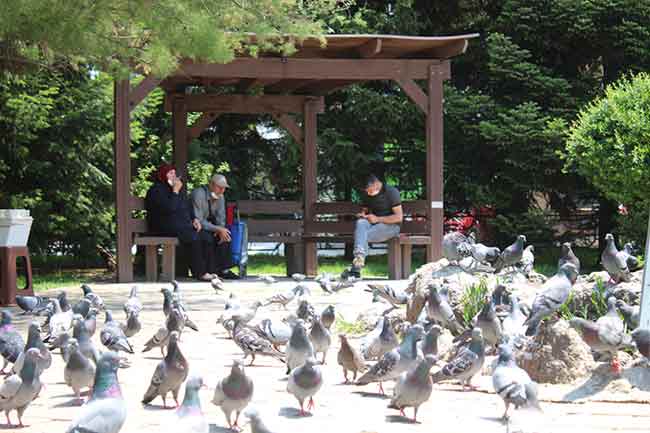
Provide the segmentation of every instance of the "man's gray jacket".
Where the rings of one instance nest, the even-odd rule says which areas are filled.
[[[226,221],[225,198],[223,195],[218,199],[213,199],[206,185],[194,189],[191,194],[191,200],[196,218],[200,221],[202,229],[207,231],[214,232],[219,228],[225,227]],[[215,222],[216,220],[216,225],[207,220],[211,212]]]

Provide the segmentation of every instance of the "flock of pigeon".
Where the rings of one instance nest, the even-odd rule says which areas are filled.
[[[394,382],[389,408],[399,410],[403,417],[405,408],[413,408],[413,421],[417,422],[418,408],[430,398],[435,382],[454,380],[471,389],[472,378],[481,371],[487,354],[494,352],[499,356],[491,378],[495,391],[506,403],[503,418],[507,419],[510,406],[539,408],[536,385],[525,371],[516,365],[515,353],[527,338],[537,333],[543,320],[554,314],[567,299],[580,271],[580,262],[568,243],[563,245],[557,271],[538,291],[531,306],[523,304],[501,284],[486,299],[485,305],[467,327],[459,321],[449,303],[445,283],[435,280],[428,287],[417,321],[411,323],[386,315],[393,309],[403,306],[412,307],[415,294],[383,284],[367,284],[375,299],[382,299],[390,305],[370,332],[355,343],[340,333],[337,357],[345,382],[360,385],[377,383],[379,393],[384,394],[383,382]],[[70,433],[118,433],[124,424],[128,413],[116,372],[129,362],[118,352],[135,353],[129,338],[144,330],[139,317],[143,308],[135,286],[123,306],[125,321],[115,321],[99,295],[83,284],[83,297],[71,306],[64,291],[54,298],[35,296],[18,296],[16,301],[25,314],[46,315],[43,324],[35,321],[29,325],[26,343],[12,325],[12,315],[5,309],[0,316],[0,353],[4,359],[3,374],[9,363],[13,364],[0,390],[0,409],[6,413],[7,423],[11,426],[10,412],[16,410],[20,427],[26,409],[42,390],[41,374],[52,365],[52,350],[58,349],[65,363],[64,379],[81,404],[81,390],[89,389],[89,397],[66,431]],[[239,429],[240,413],[248,415],[252,433],[270,432],[256,411],[246,409],[253,397],[254,385],[242,362],[249,357],[251,367],[259,356],[271,357],[286,366],[287,390],[299,403],[301,416],[315,407],[314,398],[324,384],[321,365],[326,363],[336,316],[334,306],[329,305],[319,314],[309,300],[311,292],[303,274],[293,274],[296,285],[292,289],[245,306],[233,292],[227,297],[223,312],[217,321],[241,350],[244,358],[234,360],[229,374],[216,384],[212,403],[221,408],[231,429]],[[198,331],[197,325],[190,319],[177,282],[172,282],[172,288],[161,289],[165,322],[144,345],[144,352],[158,348],[163,355],[142,398],[145,406],[160,396],[166,408],[169,393],[175,402],[178,425],[173,431],[208,432],[209,428],[201,410],[199,390],[206,387],[200,375],[189,376],[189,364],[181,348],[182,333],[187,328]],[[570,322],[594,352],[609,354],[614,370],[621,370],[615,356],[620,348],[637,348],[646,358],[650,353],[650,330],[639,329],[639,309],[610,296],[608,313],[594,322],[576,318]],[[526,237],[521,236],[504,251],[472,242],[459,233],[445,235],[443,246],[445,257],[455,263],[471,256],[472,266],[489,265],[495,272],[514,267],[530,273],[534,260],[531,247],[525,247]],[[638,263],[629,250],[617,251],[612,235],[607,235],[607,245],[601,257],[603,266],[614,282],[629,280],[630,272]],[[354,285],[354,281],[337,281],[324,275],[316,279],[324,292],[331,293]],[[447,353],[438,353],[438,339],[445,327],[455,336],[454,345]],[[259,311],[274,304],[288,312],[282,320],[259,317]],[[91,339],[97,329],[97,315],[103,311],[106,317],[99,336],[104,349],[97,348]],[[211,284],[218,295],[225,291],[224,283],[215,278]],[[177,399],[184,383],[185,391],[182,403]],[[263,281],[271,286],[275,280],[264,276]]]

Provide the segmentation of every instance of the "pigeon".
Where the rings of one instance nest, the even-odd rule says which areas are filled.
[[[244,353],[244,360],[250,355],[252,358],[249,365],[253,365],[254,362],[257,355],[264,356],[270,356],[284,362],[284,354],[275,348],[271,342],[265,338],[259,335],[255,328],[249,327],[239,320],[235,320],[235,325],[233,331],[233,340]]]
[[[423,337],[424,331],[422,327],[416,324],[411,326],[406,332],[405,336],[400,346],[384,354],[381,359],[357,380],[356,385],[365,385],[374,382],[379,382],[379,391],[384,394],[382,383],[384,381],[392,380],[400,376],[403,372],[411,370],[417,363],[422,354],[417,349],[417,342]]]
[[[178,311],[182,319],[183,323],[183,327],[187,326],[189,328],[197,332],[199,331],[198,327],[189,317],[185,308],[181,302],[177,300],[172,302],[172,308]],[[170,319],[171,313],[168,317],[168,321]]]
[[[201,408],[201,402],[199,393],[200,389],[207,388],[201,376],[190,376],[185,383],[185,389],[183,401],[172,419],[163,430],[168,433],[209,433],[210,427]]]
[[[609,233],[605,235],[606,245],[601,255],[601,263],[603,267],[607,272],[614,283],[622,281],[626,282],[630,281],[630,271],[624,254],[620,254],[616,247],[613,235]]]
[[[215,294],[225,290],[225,286],[223,282],[220,278],[216,277],[211,280],[211,287],[215,290]]]
[[[131,314],[139,315],[143,308],[141,301],[138,297],[137,291],[138,289],[136,285],[131,288],[130,294],[127,300],[123,305],[123,309],[127,318]]]
[[[127,338],[132,337],[141,331],[142,325],[139,318],[139,315],[133,312],[128,312],[127,319],[125,323],[120,323],[121,328]]]
[[[273,277],[269,275],[264,275],[266,276],[261,276],[259,279],[268,285],[274,284],[276,281],[277,280]]]
[[[420,349],[424,355],[431,355],[438,356],[438,339],[442,332],[442,328],[437,325],[433,325],[425,335],[421,342],[419,344]]]
[[[369,283],[367,284],[374,296],[376,296],[385,300],[392,306],[392,308],[383,313],[386,314],[390,311],[408,303],[409,297],[403,290],[396,289],[388,285],[384,284],[371,284]]]
[[[347,338],[344,334],[339,334],[340,344],[340,348],[337,357],[338,364],[342,367],[344,376],[345,384],[349,383],[348,375],[348,371],[352,371],[353,375],[353,381],[356,381],[358,372],[362,373],[367,370],[364,360],[360,352],[353,347],[349,342]]]
[[[480,264],[485,264],[494,265],[499,256],[501,252],[498,247],[489,247],[481,243],[470,244],[470,254],[474,261]]]
[[[436,360],[435,356],[430,354],[425,356],[423,360],[419,362],[414,370],[402,373],[396,382],[393,392],[393,396],[387,408],[399,410],[401,415],[405,417],[404,410],[407,407],[414,407],[413,423],[417,423],[417,413],[420,406],[430,398],[433,388],[433,384],[429,373]]]
[[[224,308],[224,310],[235,310],[240,308],[241,306],[239,299],[235,294],[231,292],[229,295],[228,299],[225,303]]]
[[[307,276],[301,273],[293,273],[291,276],[292,279],[297,282],[301,282],[305,280]]]
[[[323,354],[321,363],[324,365],[326,361],[327,350],[328,351],[331,344],[331,335],[329,331],[322,323],[319,319],[315,319],[312,325],[310,332],[309,337],[312,343],[314,350],[314,358],[319,353]]]
[[[181,309],[179,308],[177,303],[173,303],[172,309],[166,319],[165,325],[168,332],[176,331],[181,335],[184,329],[186,322],[185,318]]]
[[[505,341],[514,344],[512,345],[517,345],[521,343],[525,334],[526,328],[524,324],[526,317],[521,310],[517,296],[512,295],[510,298],[512,307],[510,312],[503,320],[501,324],[502,334]]]
[[[320,319],[323,325],[329,330],[331,330],[331,326],[332,326],[336,319],[335,312],[335,307],[332,305],[328,305],[321,313]]]
[[[631,336],[636,345],[637,348],[642,355],[647,358],[650,358],[650,330],[642,328],[636,328],[631,334]]]
[[[2,310],[0,313],[0,353],[3,358],[3,366],[0,374],[5,374],[5,369],[9,363],[15,363],[25,347],[25,343],[21,335],[14,328],[12,324],[12,314],[7,310]]]
[[[533,270],[534,266],[535,259],[534,254],[535,249],[533,245],[528,245],[524,250],[520,262],[516,265],[519,270],[523,274],[528,277]]]
[[[60,306],[59,300],[55,298],[51,300],[53,308],[53,314],[50,316],[48,324],[47,335],[43,339],[45,342],[56,339],[60,334],[67,331],[71,328],[73,313],[72,309],[64,312]]]
[[[82,284],[81,287],[84,293],[84,297],[91,301],[92,307],[100,310],[104,310],[104,301],[100,296],[93,292],[91,288],[87,284]]]
[[[46,309],[50,301],[50,297],[36,296],[28,296],[16,295],[16,301],[17,305],[23,310],[23,314],[37,314]]]
[[[96,330],[97,322],[97,317],[98,310],[97,310],[93,308],[88,312],[88,314],[84,319],[84,324],[89,333],[91,337],[95,334]]]
[[[119,323],[113,320],[111,312],[108,310],[105,311],[106,319],[104,325],[100,333],[100,340],[103,345],[110,350],[117,351],[121,351],[133,354],[134,351]]]
[[[79,345],[80,350],[83,355],[92,361],[97,364],[100,355],[92,340],[89,332],[81,316],[76,316],[73,320],[73,330],[72,337],[76,339]],[[66,354],[62,353],[65,359]],[[65,349],[61,351],[65,352]]]
[[[33,322],[29,325],[28,332],[28,337],[22,353],[18,357],[11,370],[16,374],[20,374],[22,368],[24,363],[26,353],[29,349],[34,348],[38,349],[41,356],[37,358],[37,365],[39,369],[39,375],[43,371],[51,366],[52,360],[51,354],[49,350],[43,342],[40,336],[39,326],[38,322]]]
[[[501,343],[502,335],[502,329],[500,320],[498,318],[490,297],[488,297],[483,307],[477,316],[476,321],[473,325],[481,328],[485,344],[489,347],[495,347]]]
[[[178,344],[179,334],[174,330],[170,335],[166,356],[160,361],[155,370],[149,386],[141,402],[146,405],[152,402],[158,396],[162,397],[163,403],[163,407],[167,409],[166,398],[167,394],[171,392],[177,408],[178,406],[178,394],[182,384],[188,376],[189,365],[186,359],[182,353]]]
[[[63,333],[55,343],[57,344],[52,346],[48,349],[53,350],[59,347],[61,357],[64,361],[64,365],[68,361],[70,352],[70,348],[69,343],[72,338],[69,333]],[[78,346],[78,341],[77,344]]]
[[[286,310],[288,304],[296,298],[296,294],[301,290],[299,285],[289,291],[285,293],[280,293],[273,295],[265,300],[262,304],[262,306],[268,306],[274,304],[280,305]]]
[[[448,329],[456,336],[462,334],[463,330],[446,298],[440,295],[437,283],[433,283],[429,285],[426,306],[426,313],[428,318],[438,323],[442,326]]]
[[[630,336],[626,334],[621,330],[615,328],[604,322],[593,322],[582,318],[574,317],[569,322],[570,326],[577,330],[583,339],[595,353],[608,353],[611,357],[611,370],[615,373],[620,373],[621,367],[617,357],[618,349],[632,348],[632,341]]]
[[[240,414],[250,402],[253,396],[254,390],[254,385],[252,379],[246,375],[243,365],[240,360],[234,360],[232,365],[230,374],[218,382],[214,392],[212,403],[216,406],[220,407],[226,417],[230,429],[234,429],[238,427],[238,421]],[[231,418],[232,412],[235,412],[234,423]]]
[[[84,297],[79,300],[76,304],[72,306],[72,311],[74,314],[78,314],[85,318],[89,313],[92,307],[92,302],[88,299]]]
[[[159,328],[153,336],[146,342],[142,351],[143,353],[151,350],[156,347],[159,347],[163,356],[165,355],[164,349],[168,343],[170,334],[166,326],[164,326]]]
[[[67,294],[65,291],[61,291],[57,296],[58,301],[62,311],[66,312],[72,309],[67,298]],[[52,305],[51,302],[50,305]]]
[[[517,366],[510,346],[506,344],[501,344],[498,348],[498,358],[496,367],[492,375],[492,383],[495,391],[503,400],[505,404],[505,409],[502,419],[508,420],[508,411],[511,404],[518,408],[531,407],[541,411],[537,395],[537,384],[533,382],[526,371]]]
[[[303,364],[307,358],[314,357],[314,347],[307,335],[304,325],[299,321],[294,325],[290,339],[285,351],[286,355],[287,370],[286,374],[288,374],[295,368]]]
[[[629,330],[634,330],[639,326],[640,322],[640,306],[634,306],[628,305],[625,301],[621,300],[616,300],[616,306],[618,310],[622,316]]]
[[[257,334],[270,342],[275,349],[279,351],[279,346],[285,346],[289,341],[292,331],[291,326],[281,321],[273,321],[270,319],[264,319],[253,328],[253,329]]]
[[[93,391],[90,399],[79,411],[77,416],[67,428],[66,433],[118,433],[124,424],[127,414],[127,409],[116,374],[121,362],[117,353],[108,351],[102,354],[98,361],[93,386]]]
[[[471,244],[469,239],[465,235],[458,231],[454,231],[444,235],[442,243],[443,257],[447,259],[449,262],[456,263],[465,258],[471,256]]]
[[[485,348],[481,328],[474,328],[472,332],[470,345],[461,347],[452,359],[439,371],[432,375],[432,380],[435,383],[445,380],[457,380],[461,382],[463,389],[467,386],[471,387],[471,378],[481,370],[485,360]]]
[[[262,305],[262,301],[255,301],[250,308],[245,307],[241,307],[235,310],[231,314],[231,318],[242,323],[242,324],[246,324],[252,320],[255,316],[258,310]]]
[[[12,426],[10,418],[10,412],[16,410],[19,422],[18,427],[23,427],[22,418],[24,412],[29,405],[39,394],[41,390],[42,384],[40,380],[40,375],[42,371],[39,365],[43,363],[42,355],[37,348],[33,347],[26,350],[24,358],[24,363],[19,373],[11,375],[4,381],[0,387],[0,411],[5,411],[8,426]]]
[[[522,260],[524,249],[524,245],[526,241],[526,237],[523,235],[519,235],[514,243],[507,247],[499,256],[499,257],[495,263],[495,273],[499,273],[503,268],[514,266]]]
[[[565,263],[558,271],[558,272],[545,283],[535,297],[533,302],[531,314],[523,324],[527,327],[526,335],[531,336],[537,333],[538,326],[542,319],[550,315],[556,311],[566,302],[569,297],[572,285],[571,281],[574,280],[577,273],[576,268],[570,263]]]
[[[332,285],[333,279],[332,275],[326,274],[320,274],[315,280],[319,285],[323,291],[329,294],[330,294],[334,293],[334,289]]]
[[[315,407],[313,396],[319,391],[323,384],[323,379],[321,370],[316,361],[313,357],[308,357],[303,364],[292,370],[287,383],[287,391],[297,399],[300,405],[300,415],[305,417],[304,401],[309,399],[307,410],[311,410]]]
[[[249,422],[251,426],[251,433],[272,433],[272,431],[266,427],[261,418],[256,410],[246,410],[245,415],[249,418]]]
[[[165,288],[161,288],[160,292],[163,294],[163,305],[162,309],[165,316],[166,317],[170,314],[172,307],[173,299],[173,295],[171,291],[169,289]]]
[[[386,317],[382,316],[378,322],[376,328],[363,339],[360,346],[361,352],[365,360],[380,359],[384,354],[389,352],[399,346],[399,341],[395,332],[391,325],[390,320]],[[377,331],[377,327],[379,327],[378,333]]]
[[[303,299],[300,302],[296,312],[297,317],[302,320],[309,323],[316,319],[317,315],[314,308],[308,301]]]
[[[580,273],[581,265],[580,261],[573,251],[570,242],[566,242],[561,245],[560,257],[558,261],[558,270],[566,263],[571,263],[576,269],[576,280],[579,273]],[[575,284],[575,280],[571,282]]]
[[[77,401],[81,402],[81,389],[86,388],[91,389],[94,382],[95,372],[96,368],[94,363],[84,356],[79,349],[79,345],[76,339],[70,338],[67,348],[69,353],[64,370],[64,382],[73,389]]]
[[[630,243],[626,243],[623,248],[623,250],[619,251],[619,254],[626,262],[630,271],[634,271],[638,269],[640,265],[638,258],[633,255],[634,251],[634,246]]]

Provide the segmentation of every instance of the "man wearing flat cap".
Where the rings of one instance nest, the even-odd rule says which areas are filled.
[[[228,279],[236,279],[239,277],[229,269],[235,265],[232,262],[230,245],[231,241],[231,236],[230,232],[226,227],[226,210],[224,193],[229,186],[225,177],[221,174],[214,174],[207,185],[201,186],[194,189],[191,194],[191,199],[194,213],[201,225],[202,230],[211,234],[214,240],[216,271],[221,278]]]

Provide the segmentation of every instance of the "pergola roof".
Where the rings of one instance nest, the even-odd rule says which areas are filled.
[[[362,60],[386,60],[385,65],[390,65],[390,60],[445,60],[464,53],[468,44],[468,40],[480,36],[477,34],[466,34],[462,35],[428,37],[422,36],[372,35],[324,35],[325,45],[320,38],[308,38],[297,44],[295,53],[290,56],[284,56],[276,52],[261,52],[257,58],[246,56],[237,57],[234,61],[224,65],[209,65],[190,62],[185,62],[180,70],[165,79],[160,85],[170,92],[174,92],[185,86],[234,86],[241,91],[247,91],[254,87],[262,88],[264,94],[303,94],[322,95],[350,84],[377,79],[385,79],[382,74],[373,74],[371,66],[378,62],[364,64]],[[337,61],[341,63],[346,60],[355,60],[359,70],[357,75],[337,76]],[[307,72],[301,74],[300,66],[310,60],[310,66]],[[313,66],[320,60],[327,70],[320,70]],[[404,64],[395,62],[396,73],[401,71],[397,70]],[[294,70],[287,72],[294,65]],[[252,41],[256,37],[251,35]]]

